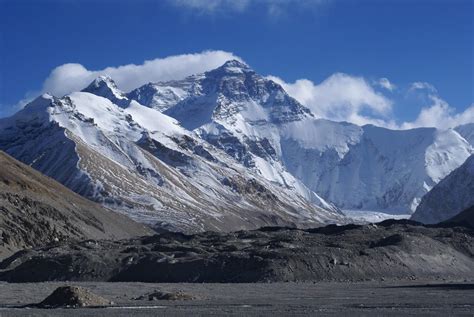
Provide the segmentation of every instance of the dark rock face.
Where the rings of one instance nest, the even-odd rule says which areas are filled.
[[[167,233],[137,239],[117,241],[88,241],[58,245],[53,247],[21,252],[0,264],[0,279],[12,282],[33,282],[58,280],[93,281],[189,282],[238,282],[315,281],[352,281],[383,278],[398,279],[427,278],[441,276],[448,278],[474,278],[474,231],[468,228],[426,227],[411,221],[388,221],[373,225],[331,226],[306,230],[278,227],[264,228],[259,230],[228,233],[207,232],[194,235]]]
[[[82,287],[77,287],[65,286],[58,288],[50,295],[44,300],[36,306],[42,308],[68,308],[91,307],[101,307],[109,305],[113,303],[97,295]]]
[[[443,222],[444,224],[451,225],[460,225],[465,227],[469,227],[474,229],[474,205],[461,212],[457,215]]]

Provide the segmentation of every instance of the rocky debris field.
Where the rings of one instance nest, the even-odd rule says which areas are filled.
[[[209,282],[230,283],[302,281],[357,281],[379,279],[405,280],[428,278],[474,279],[474,230],[469,228],[425,226],[408,220],[388,220],[377,224],[362,225],[330,226],[306,230],[276,227],[263,228],[259,230],[224,233],[207,232],[193,235],[177,233],[164,233],[152,236],[118,241],[100,240],[91,240],[80,242],[61,243],[43,248],[21,251],[0,263],[0,280],[14,282],[71,281],[182,282]]]
[[[73,285],[89,289],[93,293],[114,302],[113,306],[97,307],[80,307],[73,309],[41,309],[28,304],[41,302],[56,289],[65,285],[65,282],[25,283],[0,283],[0,313],[1,317],[20,316],[124,316],[301,316],[460,316],[472,316],[474,312],[474,281],[448,281],[440,280],[394,281],[373,281],[354,283],[322,282],[312,283],[242,283],[236,284],[188,283],[176,284],[85,282],[74,282]],[[154,293],[157,289],[164,293],[174,293],[183,292],[197,298],[191,300],[162,300],[136,299],[144,294]]]

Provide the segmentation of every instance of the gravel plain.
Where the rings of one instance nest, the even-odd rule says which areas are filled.
[[[219,316],[223,315],[240,316],[310,316],[410,316],[474,316],[474,281],[446,281],[440,280],[390,281],[372,281],[353,283],[324,282],[320,283],[251,283],[241,284],[185,283],[167,284],[145,283],[76,282],[14,283],[0,283],[0,317],[15,316]],[[54,309],[24,308],[28,305],[40,302],[57,288],[65,285],[72,285],[84,287],[105,298],[114,302],[113,306],[105,308]],[[197,297],[193,300],[171,301],[153,300],[136,300],[139,296],[157,290],[171,292],[181,291]]]

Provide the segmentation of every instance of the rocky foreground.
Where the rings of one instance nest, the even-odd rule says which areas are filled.
[[[83,316],[111,316],[118,317],[143,316],[323,316],[472,316],[474,309],[474,284],[470,281],[419,281],[374,281],[355,283],[322,282],[318,283],[276,283],[226,284],[192,283],[170,284],[137,283],[73,282],[75,286],[88,289],[96,295],[106,299],[114,304],[100,308],[88,306],[89,301],[79,292],[80,306],[73,309],[52,309],[34,308],[58,289],[64,287],[64,282],[28,283],[14,284],[0,282],[0,309],[2,317],[17,316],[56,316],[60,317]],[[185,293],[194,297],[192,300],[152,298],[148,295],[157,293],[176,294]],[[60,300],[53,303],[65,303]]]
[[[415,222],[404,220],[388,220],[378,224],[335,226],[304,230],[288,228],[263,228],[259,230],[228,233],[217,233],[209,232],[192,235],[165,233],[153,236],[118,241],[92,240],[59,244],[45,248],[22,251],[0,263],[0,280],[11,282],[71,281],[178,282],[238,282],[321,281],[351,281],[393,279],[432,279],[441,278],[474,280],[474,230],[462,227],[436,226],[427,227]]]

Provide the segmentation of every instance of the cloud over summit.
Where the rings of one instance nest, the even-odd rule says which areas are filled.
[[[128,91],[150,82],[156,82],[177,79],[181,79],[193,74],[200,73],[219,67],[228,60],[233,59],[241,60],[240,58],[231,53],[223,51],[205,51],[201,53],[177,55],[163,58],[158,58],[146,61],[140,65],[131,64],[115,67],[110,67],[100,70],[89,70],[80,64],[72,63],[64,64],[55,68],[50,74],[43,84],[42,92],[51,92],[54,95],[61,96],[74,91],[79,91],[85,87],[96,78],[101,75],[108,75],[112,77],[120,89]]]
[[[387,78],[382,78],[376,81],[370,81],[360,76],[354,76],[343,73],[335,73],[319,83],[306,79],[299,79],[292,83],[285,82],[282,78],[270,75],[266,77],[280,84],[290,95],[309,108],[317,117],[338,121],[348,121],[359,125],[370,124],[395,129],[407,129],[419,127],[436,127],[444,129],[467,123],[474,122],[474,104],[470,105],[467,109],[459,113],[444,100],[439,95],[435,87],[427,82],[414,82],[406,89],[399,88]],[[49,92],[58,97],[72,92],[81,90],[100,75],[109,75],[114,79],[120,89],[128,91],[150,82],[157,82],[184,78],[190,75],[204,72],[219,67],[229,59],[244,60],[231,52],[219,51],[206,51],[199,53],[178,55],[146,61],[141,65],[132,64],[115,67],[109,67],[99,70],[89,70],[80,64],[74,63],[65,64],[55,68],[45,80],[41,91],[36,93]],[[421,109],[416,118],[408,122],[401,122],[395,115],[397,107],[405,107],[403,94],[419,94],[424,103],[420,101]],[[19,104],[24,105],[28,99],[33,99],[30,92]]]

